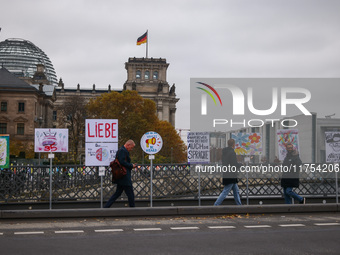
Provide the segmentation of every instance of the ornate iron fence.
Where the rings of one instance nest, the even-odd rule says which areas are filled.
[[[214,197],[218,196],[223,187],[220,176],[215,175],[201,176],[194,175],[187,164],[163,164],[161,165],[154,165],[153,174],[153,199],[197,198],[199,194],[202,197]],[[52,201],[87,201],[100,200],[101,196],[101,182],[103,179],[103,197],[106,201],[112,194],[112,188],[110,168],[106,168],[106,174],[102,178],[98,174],[98,167],[88,167],[78,165],[74,166],[56,166],[52,167]],[[26,202],[49,201],[50,191],[49,192],[50,183],[49,166],[32,167],[28,166],[12,166],[11,169],[0,170],[0,203]],[[280,175],[271,175],[270,178],[246,178],[246,173],[239,177],[240,196],[256,197],[260,196],[264,197],[281,196],[282,192],[280,185]],[[300,187],[297,192],[304,196],[334,196],[336,193],[336,182],[334,176],[327,178],[314,172],[300,181]],[[150,199],[150,165],[139,165],[137,170],[133,172],[132,177],[136,199]]]

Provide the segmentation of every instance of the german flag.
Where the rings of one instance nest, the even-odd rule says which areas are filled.
[[[144,34],[137,39],[137,45],[140,45],[147,42],[147,32],[144,33]]]

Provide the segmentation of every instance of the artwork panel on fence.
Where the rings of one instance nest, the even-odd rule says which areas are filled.
[[[289,143],[293,144],[294,149],[300,152],[299,143],[298,130],[294,129],[279,129],[281,130],[277,130],[276,135],[277,133],[278,150],[279,154],[279,160],[282,161],[283,161],[286,156],[286,144]]]
[[[340,162],[340,132],[325,132],[325,142],[326,158],[326,162],[329,163],[336,162]]]
[[[262,153],[262,135],[259,133],[245,133],[239,132],[241,133],[233,133],[231,134],[231,138],[235,140],[235,151],[237,155],[261,155]]]
[[[39,128],[35,130],[34,152],[68,152],[68,129],[46,128]]]
[[[85,122],[85,142],[87,143],[92,142],[96,143],[103,142],[114,143],[118,143],[118,119],[86,119]]]
[[[9,135],[0,135],[0,168],[8,168],[9,166]]]
[[[88,166],[109,166],[110,162],[114,160],[115,158],[116,153],[118,150],[118,143],[86,143],[85,150],[85,165]]]
[[[188,163],[191,164],[206,164],[210,163],[210,143],[209,132],[188,132],[187,137],[187,142],[188,146],[187,155]]]

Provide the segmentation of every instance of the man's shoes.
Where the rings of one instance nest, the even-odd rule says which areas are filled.
[[[306,198],[302,198],[304,199],[301,201],[300,200],[300,204],[305,204],[306,202]]]

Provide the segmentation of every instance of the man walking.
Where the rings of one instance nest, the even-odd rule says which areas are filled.
[[[286,168],[291,170],[288,172],[283,172],[281,182],[281,186],[283,189],[284,197],[286,205],[287,204],[292,204],[292,198],[297,200],[300,204],[305,204],[305,198],[301,197],[297,193],[293,192],[293,188],[298,188],[299,186],[299,177],[300,167],[302,163],[298,153],[294,148],[293,144],[287,142],[286,146],[287,154],[282,164],[283,167],[288,167]]]
[[[237,172],[230,172],[225,174],[225,177],[229,177],[227,178],[223,178],[223,185],[225,185],[223,190],[217,199],[214,204],[216,206],[221,205],[224,200],[228,195],[231,189],[232,190],[233,190],[234,199],[236,204],[238,205],[242,205],[240,198],[238,185]],[[222,165],[224,166],[228,166],[229,169],[233,168],[238,171],[241,166],[242,165],[237,162],[237,159],[236,154],[234,150],[235,146],[235,140],[233,139],[229,139],[227,143],[228,147],[222,149]]]
[[[115,181],[117,185],[117,187],[116,191],[107,202],[104,207],[105,208],[109,208],[115,202],[117,198],[121,196],[122,192],[124,191],[128,198],[129,206],[131,207],[135,207],[134,195],[132,183],[131,178],[131,170],[136,167],[136,164],[132,164],[130,158],[129,153],[135,146],[135,144],[133,140],[129,140],[117,151],[116,158],[117,158],[121,165],[125,167],[127,171],[127,174],[122,178]]]

